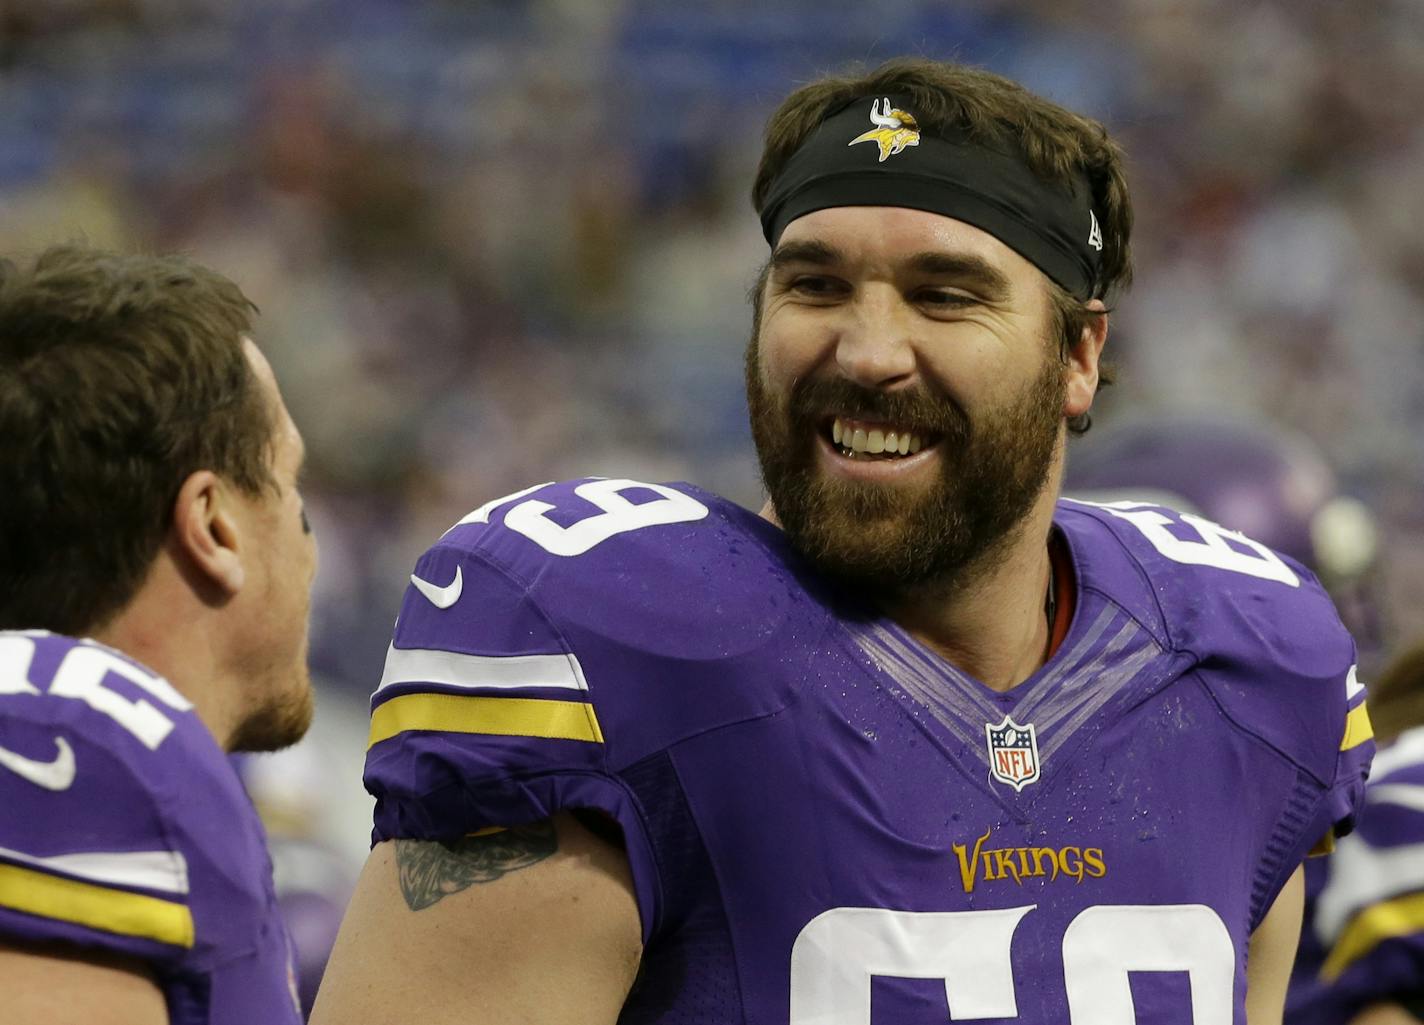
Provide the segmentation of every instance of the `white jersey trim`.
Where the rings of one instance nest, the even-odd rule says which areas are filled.
[[[186,860],[180,852],[164,850],[127,852],[85,852],[46,856],[37,856],[0,847],[0,858],[48,871],[57,872],[98,884],[113,886],[139,887],[172,894],[187,895],[189,891],[189,880]]]
[[[479,656],[432,649],[400,648],[391,645],[388,649],[383,675],[375,693],[399,684],[418,683],[446,685],[474,691],[542,687],[586,692],[588,688],[579,662],[573,654],[556,654],[505,656]]]

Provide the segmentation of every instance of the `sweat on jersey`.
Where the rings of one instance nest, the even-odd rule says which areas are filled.
[[[621,824],[643,924],[644,964],[620,1021],[816,1025],[1016,1018],[1029,1025],[1083,1022],[1242,1024],[1247,942],[1289,876],[1321,838],[1351,829],[1372,749],[1350,640],[1317,582],[1302,567],[1210,522],[1148,505],[1060,502],[1054,524],[1071,556],[1078,598],[1070,632],[1045,666],[1009,693],[997,693],[942,660],[893,622],[827,587],[766,521],[696,487],[598,479],[540,486],[483,506],[445,534],[417,563],[373,704],[365,784],[376,798],[374,838],[443,839],[547,818],[560,809],[597,808]]]

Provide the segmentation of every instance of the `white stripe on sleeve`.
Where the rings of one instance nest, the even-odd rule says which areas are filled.
[[[190,892],[186,860],[180,852],[164,850],[128,852],[82,852],[59,855],[37,856],[0,847],[0,858],[41,869],[57,872],[103,885],[142,887],[168,893],[185,895]]]
[[[577,658],[571,654],[553,654],[510,656],[480,656],[430,649],[402,649],[391,645],[388,649],[383,675],[375,693],[396,684],[423,683],[453,686],[471,690],[496,690],[529,687],[543,687],[587,691],[587,685]]]

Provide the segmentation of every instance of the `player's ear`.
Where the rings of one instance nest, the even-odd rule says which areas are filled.
[[[230,598],[242,588],[245,578],[240,552],[240,528],[236,516],[235,493],[232,487],[212,471],[200,470],[190,475],[181,487],[174,505],[170,539],[191,583],[202,592],[215,592],[220,599]]]
[[[1085,306],[1091,315],[1086,318],[1078,338],[1067,347],[1064,356],[1065,394],[1064,417],[1076,417],[1089,411],[1098,387],[1100,357],[1107,338],[1108,326],[1108,311],[1100,299],[1092,299]]]

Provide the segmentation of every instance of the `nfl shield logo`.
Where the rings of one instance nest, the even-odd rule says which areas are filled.
[[[1035,729],[1031,723],[1021,727],[1007,714],[998,726],[986,724],[986,732],[991,773],[992,777],[1013,787],[1016,792],[1040,778],[1040,764]]]

